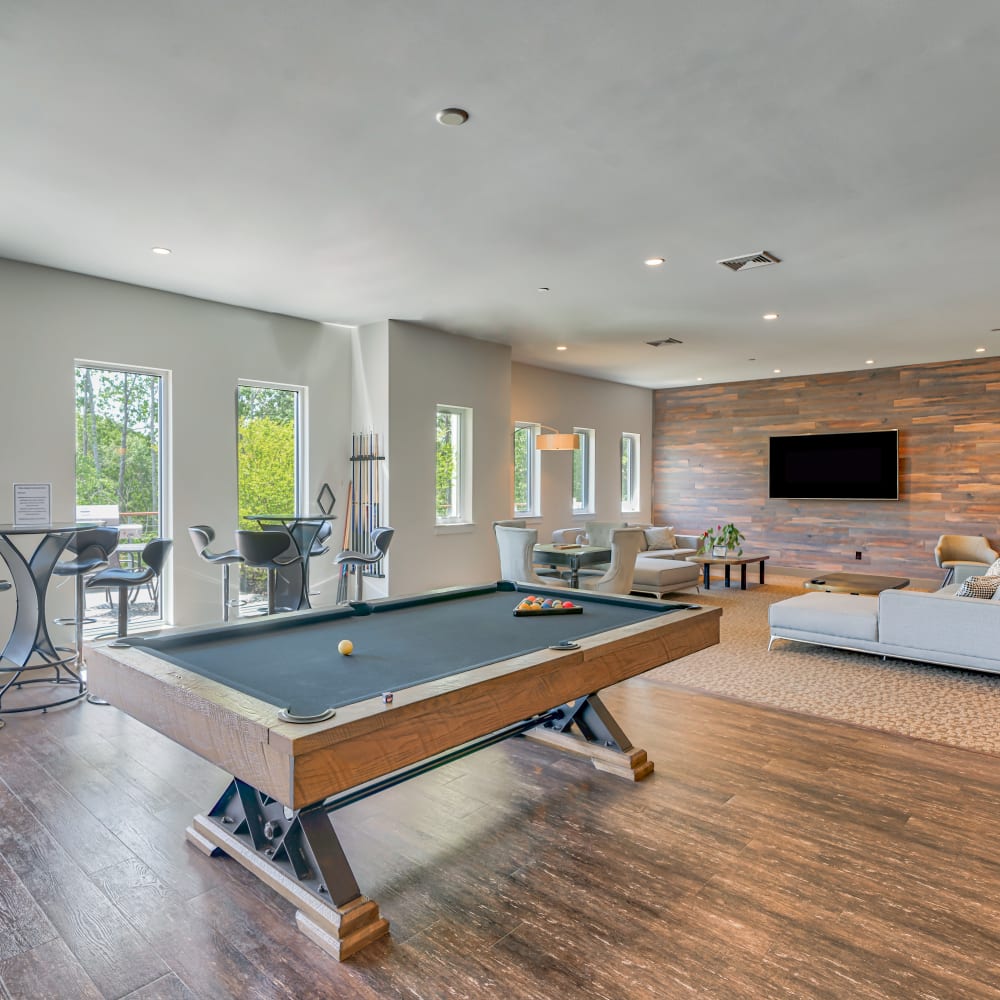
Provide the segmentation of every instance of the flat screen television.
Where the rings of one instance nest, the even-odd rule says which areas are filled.
[[[770,498],[898,500],[898,430],[888,430],[771,437],[769,453],[769,494]]]

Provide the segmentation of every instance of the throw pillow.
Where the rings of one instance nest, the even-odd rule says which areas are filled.
[[[956,597],[970,597],[991,600],[1000,588],[1000,576],[973,576],[966,579],[961,585],[956,593]]]
[[[648,550],[670,550],[678,548],[677,540],[672,526],[659,526],[645,529],[644,533]]]
[[[998,559],[987,569],[983,575],[988,576],[1000,576],[1000,559]]]

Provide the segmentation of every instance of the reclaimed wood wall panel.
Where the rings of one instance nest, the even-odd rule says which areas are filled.
[[[940,533],[984,534],[1000,549],[1000,358],[982,359],[759,381],[658,390],[654,394],[654,517],[657,524],[671,524],[682,533],[695,533],[731,520],[748,536],[747,546],[769,552],[775,565],[811,571],[855,570],[933,580],[941,577],[932,553]],[[767,495],[768,444],[770,435],[894,429],[900,430],[900,501],[770,500]]]

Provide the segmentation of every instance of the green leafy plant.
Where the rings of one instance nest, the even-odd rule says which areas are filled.
[[[723,546],[729,551],[735,551],[735,555],[742,555],[743,550],[741,544],[745,539],[745,535],[737,529],[735,525],[731,522],[724,525],[717,525],[715,529],[707,529],[702,536],[702,551],[707,554],[711,554],[714,547]]]

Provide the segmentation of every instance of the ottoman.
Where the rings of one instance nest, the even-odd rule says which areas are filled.
[[[701,581],[700,565],[683,560],[677,560],[649,557],[640,552],[636,559],[632,588],[633,592],[654,594],[660,598],[666,593],[692,588],[698,588]]]
[[[812,592],[774,603],[769,607],[770,649],[775,639],[782,638],[864,651],[878,651],[878,596],[859,595],[822,592]]]

